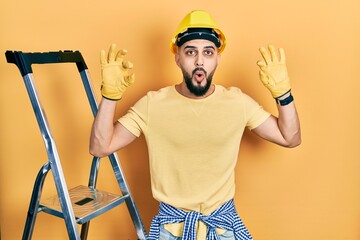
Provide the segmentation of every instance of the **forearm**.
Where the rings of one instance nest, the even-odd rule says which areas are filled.
[[[267,49],[263,47],[259,49],[263,59],[258,61],[257,64],[260,68],[259,75],[260,75],[260,79],[264,85],[271,93],[273,97],[277,102],[279,115],[277,118],[273,116],[260,126],[254,130],[255,133],[264,138],[285,147],[293,147],[298,146],[301,142],[301,136],[299,120],[294,102],[291,93],[290,80],[287,71],[284,49],[280,48],[278,53],[273,45],[269,45]]]
[[[92,127],[89,150],[92,155],[100,157],[104,157],[125,146],[135,139],[135,136],[120,124],[114,124],[114,118],[117,101],[121,99],[124,93],[129,86],[133,84],[134,80],[134,74],[129,74],[129,70],[133,67],[132,63],[124,59],[127,52],[126,50],[122,50],[116,51],[116,44],[112,44],[107,56],[104,50],[101,51],[100,57],[102,77],[101,93],[103,97],[99,106],[99,108]]]
[[[92,155],[101,157],[108,154],[114,132],[114,118],[116,106],[117,101],[113,101],[103,98],[100,103],[99,108],[92,127],[90,141],[90,146],[89,150]]]
[[[279,104],[277,105],[278,107],[279,116],[277,121],[279,129],[286,143],[287,148],[288,147],[293,147],[298,146],[301,142],[301,133],[299,120],[297,112],[294,101],[293,101],[288,104],[283,106]],[[287,94],[280,98],[278,99],[281,100],[287,98],[290,94],[291,93],[287,93]]]

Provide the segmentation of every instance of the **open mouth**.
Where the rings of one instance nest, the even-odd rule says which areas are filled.
[[[193,74],[195,81],[197,81],[199,83],[203,81],[205,79],[206,75],[204,70],[202,69],[200,70],[195,70]]]

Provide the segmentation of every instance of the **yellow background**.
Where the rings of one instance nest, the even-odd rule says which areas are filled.
[[[99,51],[114,42],[130,51],[128,57],[135,63],[136,83],[128,91],[118,106],[117,117],[148,91],[181,81],[181,73],[175,65],[169,47],[169,40],[182,17],[192,9],[209,10],[226,35],[228,42],[214,81],[225,86],[237,86],[254,98],[272,113],[277,113],[274,101],[258,79],[256,62],[259,58],[258,47],[271,43],[285,48],[294,95],[302,126],[303,144],[296,149],[285,149],[261,140],[247,131],[242,142],[237,169],[237,192],[235,200],[239,213],[256,240],[360,240],[360,76],[360,2],[356,0],[307,0],[297,1],[281,0],[235,1],[191,0],[175,1],[123,1],[119,0],[89,1],[2,0],[0,6],[0,199],[1,240],[21,239],[34,179],[39,169],[47,160],[45,149],[21,76],[16,66],[5,62],[5,50],[39,51],[80,50],[88,64],[96,96],[100,99]],[[41,100],[45,107],[63,164],[68,187],[87,184],[91,158],[88,153],[88,141],[92,118],[75,66],[66,65],[34,66],[34,71]],[[119,153],[128,182],[147,230],[158,206],[151,196],[149,180],[147,151],[144,139],[140,139]],[[135,233],[125,206],[121,207],[94,220],[90,226],[89,239],[136,239]],[[33,239],[67,239],[64,220],[41,213],[37,219]],[[99,189],[119,192],[108,162],[104,159],[100,168]],[[43,197],[52,196],[55,192],[51,172],[45,183]]]

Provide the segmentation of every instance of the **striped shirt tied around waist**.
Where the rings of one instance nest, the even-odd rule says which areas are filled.
[[[196,211],[186,212],[182,210],[161,202],[158,215],[153,218],[150,228],[150,232],[147,240],[158,240],[160,233],[160,226],[164,224],[180,223],[184,221],[182,240],[196,240],[196,225],[197,221],[201,221],[208,227],[206,240],[219,240],[219,237],[216,231],[217,228],[233,231],[236,240],[253,240],[247,229],[238,215],[236,211],[233,198],[212,212],[210,215],[206,216]]]

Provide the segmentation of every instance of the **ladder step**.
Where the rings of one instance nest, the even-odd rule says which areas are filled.
[[[91,188],[86,186],[81,185],[76,187],[69,190],[70,198],[76,219],[78,224],[82,224],[102,214],[124,202],[129,195],[125,195],[121,196]],[[59,217],[63,217],[63,215],[58,196],[56,195],[52,197],[40,202],[39,210]]]

